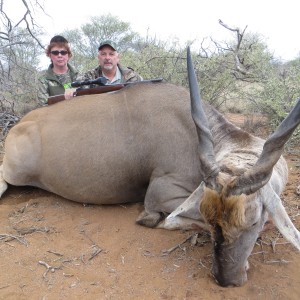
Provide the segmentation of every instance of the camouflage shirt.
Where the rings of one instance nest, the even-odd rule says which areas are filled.
[[[128,67],[123,67],[122,65],[118,64],[118,69],[121,75],[121,77],[119,80],[111,82],[109,81],[108,80],[107,85],[111,84],[122,83],[133,82],[142,81],[143,79],[142,77],[135,72],[132,68]],[[78,79],[81,81],[92,80],[97,78],[100,77],[105,77],[102,71],[100,66],[98,66],[98,67],[87,72]]]
[[[39,93],[38,98],[41,104],[46,104],[49,97],[52,96],[64,94],[65,90],[66,89],[71,87],[71,82],[76,81],[78,76],[78,72],[70,65],[68,63],[68,72],[64,74],[56,74],[54,73],[52,67],[52,63],[48,68],[42,75],[39,79],[40,84],[39,85]]]

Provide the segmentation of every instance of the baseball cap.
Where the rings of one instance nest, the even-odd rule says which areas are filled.
[[[61,35],[57,35],[53,37],[50,41],[50,43],[68,43],[68,40],[62,36]]]
[[[106,45],[111,47],[113,50],[117,51],[117,47],[115,42],[114,44],[114,42],[110,40],[106,40],[106,41],[101,42],[98,48],[98,50],[101,50],[102,47],[106,46]]]

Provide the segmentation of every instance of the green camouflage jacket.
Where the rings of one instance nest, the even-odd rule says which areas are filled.
[[[58,95],[64,94],[65,90],[66,89],[71,87],[71,82],[76,81],[78,76],[78,72],[69,64],[68,65],[68,69],[69,69],[68,73],[64,74],[55,74],[52,69],[52,63],[48,68],[42,75],[39,79],[40,84],[39,85],[39,93],[38,97],[39,101],[43,104],[47,104],[48,97]]]

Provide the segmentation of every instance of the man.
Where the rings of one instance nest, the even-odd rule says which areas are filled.
[[[84,74],[82,80],[91,80],[95,79],[99,77],[105,77],[107,80],[106,86],[107,85],[122,83],[142,81],[143,79],[141,76],[134,72],[134,70],[128,67],[125,67],[119,64],[120,56],[117,50],[116,44],[112,41],[108,40],[101,43],[98,49],[98,56],[99,66],[96,68]]]

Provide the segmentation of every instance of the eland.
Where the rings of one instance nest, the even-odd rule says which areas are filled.
[[[0,171],[0,197],[10,184],[18,186],[28,185],[38,187],[77,202],[96,204],[112,204],[143,201],[145,210],[137,217],[137,223],[151,228],[180,229],[190,229],[196,226],[210,231],[213,244],[213,276],[221,286],[240,286],[247,281],[248,258],[265,223],[270,217],[285,238],[300,251],[300,234],[291,221],[282,204],[280,197],[288,178],[287,164],[282,155],[284,146],[300,121],[300,100],[273,134],[265,141],[242,130],[231,123],[215,109],[202,101],[188,48],[188,70],[190,90],[165,82],[157,83],[141,82],[112,93],[84,96],[50,106],[37,109],[27,114],[9,132],[5,141],[5,153]]]

